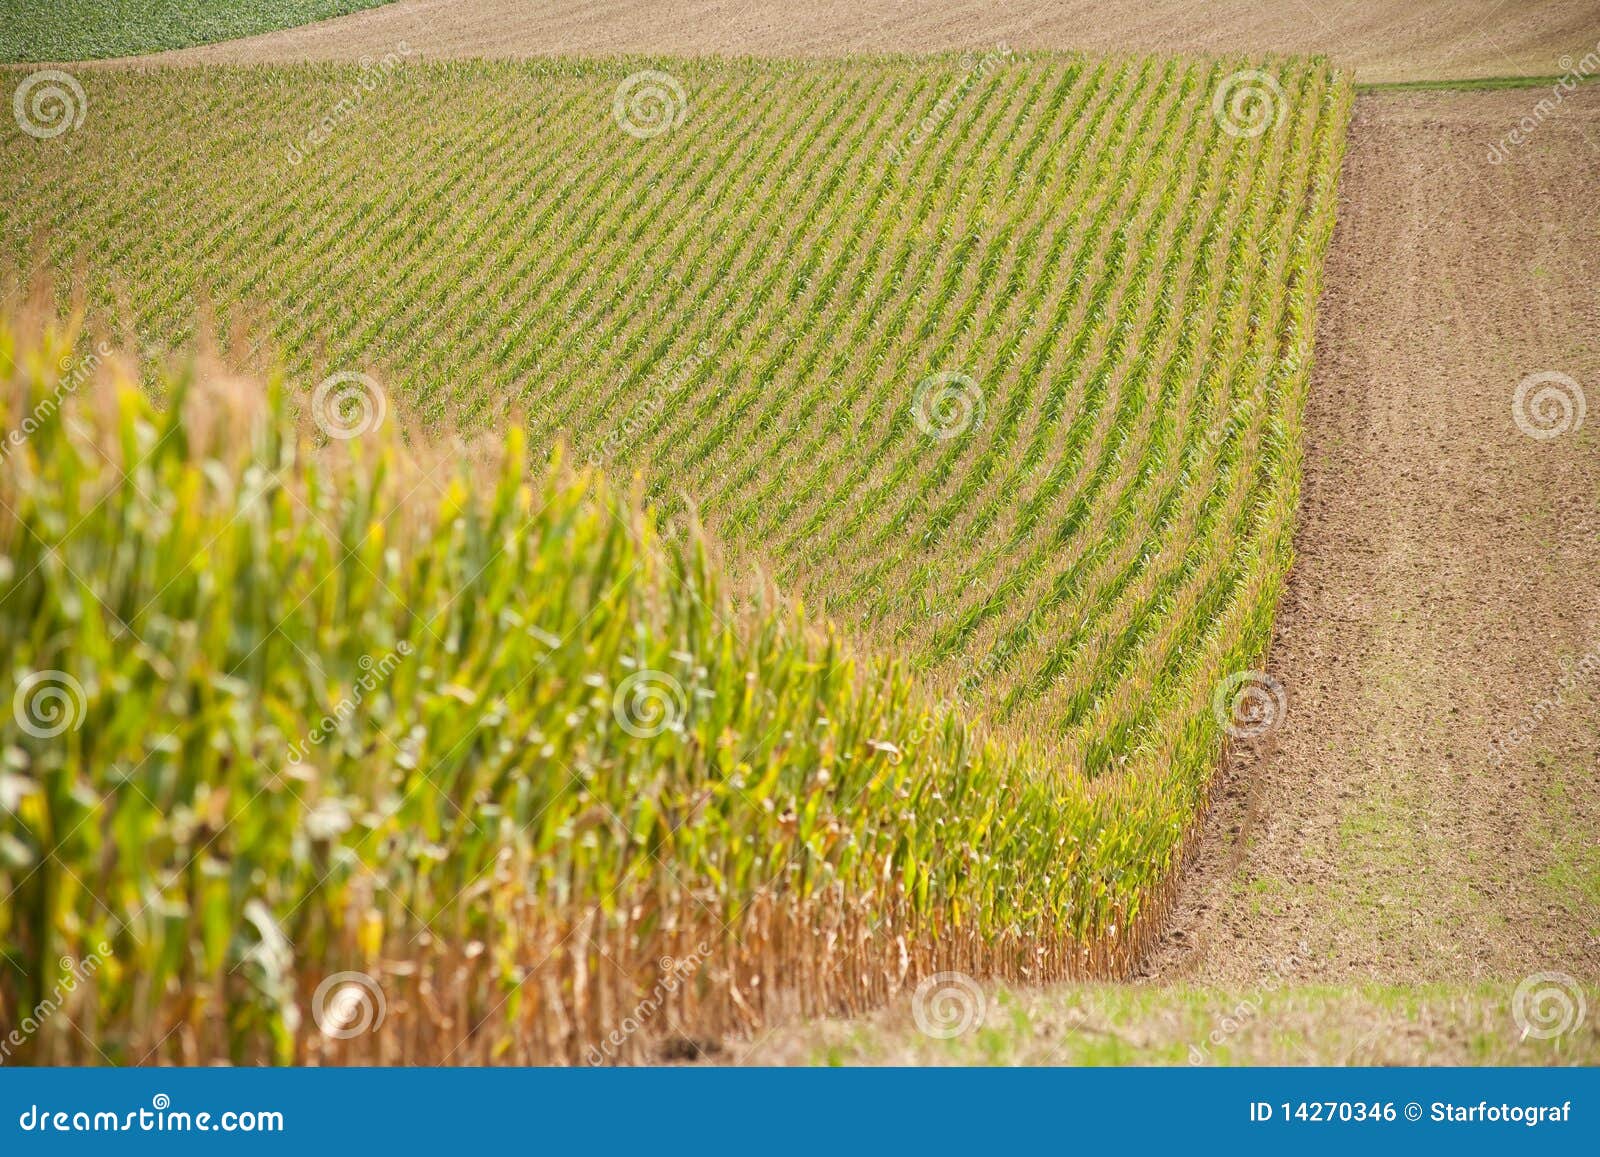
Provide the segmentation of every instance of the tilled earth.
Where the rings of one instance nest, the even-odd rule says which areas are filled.
[[[1288,715],[1257,747],[1236,750],[1155,976],[1201,983],[1247,984],[1292,959],[1292,980],[1338,983],[1509,980],[1546,969],[1600,978],[1600,221],[1592,192],[1600,186],[1600,89],[1577,89],[1496,164],[1489,151],[1549,90],[1364,95],[1357,100],[1320,316],[1297,560],[1268,665],[1289,692]],[[1519,429],[1513,407],[1519,381],[1542,372],[1568,375],[1545,383],[1574,405],[1586,390],[1587,422],[1531,387],[1524,421],[1544,439]]]
[[[1404,5],[1365,0],[1307,3],[1302,0],[896,0],[598,0],[560,0],[532,5],[523,0],[399,0],[392,4],[310,26],[165,55],[162,61],[196,63],[379,59],[403,41],[422,58],[620,54],[831,55],[859,52],[914,52],[991,48],[1003,42],[1017,49],[1075,49],[1117,54],[1130,52],[1327,54],[1366,81],[1560,74],[1600,44],[1600,9],[1590,0],[1420,0]]]

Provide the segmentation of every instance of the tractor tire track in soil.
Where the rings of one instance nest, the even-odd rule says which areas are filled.
[[[1600,212],[1600,89],[1575,90],[1498,164],[1489,150],[1550,91],[1383,93],[1360,96],[1353,117],[1319,323],[1296,564],[1280,613],[1268,667],[1289,688],[1290,711],[1264,745],[1233,751],[1173,921],[1148,968],[1156,980],[1241,985],[1271,976],[1294,982],[1511,980],[1542,969],[1600,978],[1600,600]],[[1568,374],[1585,391],[1589,417],[1582,427],[1542,441],[1520,431],[1512,403],[1520,380],[1546,370]],[[1520,725],[1523,736],[1497,763],[1490,747]]]

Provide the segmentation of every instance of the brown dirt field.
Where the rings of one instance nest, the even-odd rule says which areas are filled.
[[[1262,750],[1237,751],[1153,974],[1164,980],[1225,984],[1255,983],[1266,960],[1297,959],[1291,980],[1322,983],[1511,980],[1542,969],[1600,978],[1600,674],[1579,659],[1600,656],[1600,221],[1591,191],[1600,187],[1600,90],[1578,89],[1498,166],[1487,151],[1545,91],[1363,95],[1354,113],[1319,325],[1297,559],[1268,665],[1290,691],[1290,712]],[[1523,376],[1553,369],[1577,379],[1591,411],[1581,429],[1544,441],[1523,434],[1512,418],[1513,393]],[[1497,767],[1489,746],[1544,701],[1549,703]]]
[[[1559,74],[1600,44],[1600,6],[1592,0],[1422,0],[1402,6],[1375,0],[1211,0],[703,0],[560,0],[535,6],[522,0],[398,0],[394,4],[305,27],[147,58],[164,63],[279,62],[380,57],[404,40],[423,58],[619,54],[821,54],[986,48],[1004,42],[1017,49],[1076,49],[1100,52],[1287,53],[1327,54],[1356,69],[1360,81]]]

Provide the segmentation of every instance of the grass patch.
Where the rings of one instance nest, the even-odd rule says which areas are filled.
[[[1486,91],[1512,89],[1551,88],[1565,80],[1578,84],[1588,84],[1600,79],[1600,75],[1574,77],[1570,73],[1561,75],[1529,76],[1512,76],[1466,79],[1432,79],[1379,82],[1358,82],[1355,86],[1358,92],[1440,91]]]

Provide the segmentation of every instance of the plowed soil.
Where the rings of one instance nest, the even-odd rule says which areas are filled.
[[[1306,476],[1296,564],[1268,666],[1289,689],[1289,715],[1260,748],[1234,751],[1228,778],[1156,975],[1225,985],[1258,981],[1267,961],[1295,960],[1293,980],[1325,982],[1511,979],[1543,969],[1600,977],[1600,578],[1600,220],[1591,191],[1600,186],[1600,89],[1570,95],[1497,165],[1488,151],[1547,91],[1364,95],[1357,103],[1343,174],[1339,220],[1329,261],[1307,420]],[[1588,396],[1586,424],[1545,440],[1522,433],[1512,414],[1518,381],[1545,370],[1568,374]]]
[[[380,58],[402,40],[423,57],[519,57],[568,54],[835,54],[989,48],[1003,41],[1014,48],[1082,49],[1099,52],[1246,53],[1328,54],[1366,81],[1559,74],[1600,44],[1600,9],[1590,0],[1424,0],[1404,5],[1365,0],[1313,4],[1300,0],[1056,0],[679,0],[561,0],[533,5],[523,0],[400,0],[390,5],[306,27],[163,55],[162,62],[211,63]]]

